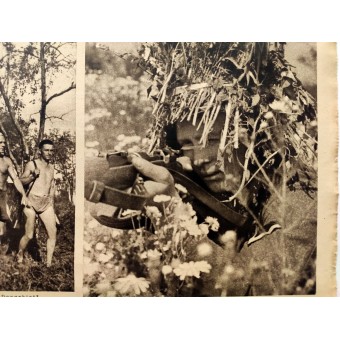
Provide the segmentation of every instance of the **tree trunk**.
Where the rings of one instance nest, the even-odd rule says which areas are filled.
[[[25,137],[23,132],[17,120],[15,113],[12,108],[9,97],[7,95],[1,79],[0,80],[0,93],[2,96],[4,101],[10,118],[12,122],[14,127],[17,131],[19,135],[20,141],[22,148],[22,159],[24,159],[28,154],[28,147],[25,141]]]
[[[19,172],[20,172],[20,169],[18,164],[12,152],[11,151],[8,141],[8,137],[6,132],[1,122],[0,123],[0,131],[3,135],[5,137],[5,141],[9,156],[13,163],[16,171]]]
[[[40,85],[41,93],[41,98],[40,119],[39,128],[38,139],[37,144],[41,143],[40,142],[43,138],[45,130],[46,112],[47,103],[46,94],[46,79],[45,58],[45,50],[44,52],[45,45],[42,41],[40,44],[40,55],[39,59],[40,63],[41,81],[41,87]]]

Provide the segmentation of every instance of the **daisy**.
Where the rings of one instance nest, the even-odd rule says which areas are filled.
[[[180,184],[178,183],[176,183],[175,186],[176,189],[180,192],[184,194],[187,194],[188,192],[186,188]]]
[[[140,295],[141,293],[145,293],[149,287],[150,283],[149,281],[142,277],[138,277],[138,278],[133,274],[129,274],[128,276],[121,278],[117,279],[115,284],[114,287],[120,294],[125,295],[132,294],[136,295]]]
[[[154,202],[159,203],[165,203],[171,200],[171,196],[160,194],[162,195],[156,195],[153,199]]]
[[[173,270],[171,266],[169,265],[165,265],[161,268],[163,269],[161,270],[164,276],[166,276],[166,275],[171,273]]]
[[[150,218],[155,218],[155,219],[163,217],[162,216],[162,215],[158,208],[154,206],[147,206],[145,207],[146,213],[146,215]]]
[[[178,276],[179,276],[180,280],[184,280],[186,276],[187,277],[191,277],[193,276],[197,278],[200,278],[200,274],[201,272],[208,273],[210,272],[211,266],[207,261],[199,261],[197,262],[192,261],[188,262],[185,262],[181,264],[176,268],[174,269],[174,273]]]

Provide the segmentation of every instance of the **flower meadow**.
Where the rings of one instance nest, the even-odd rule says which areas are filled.
[[[84,245],[84,296],[157,296],[177,297],[186,296],[225,296],[238,294],[234,287],[240,287],[250,280],[255,283],[265,277],[271,280],[266,260],[260,263],[251,262],[246,268],[237,266],[234,261],[237,240],[236,233],[230,230],[220,237],[223,246],[218,246],[207,237],[209,232],[217,232],[219,228],[218,220],[212,217],[207,217],[203,223],[198,223],[196,213],[189,203],[184,203],[181,198],[176,198],[165,195],[156,195],[153,200],[155,205],[146,207],[144,212],[128,210],[124,213],[141,216],[146,215],[148,223],[143,227],[136,225],[134,230],[120,230],[103,226],[92,217],[90,213],[92,203],[86,202]],[[309,273],[315,273],[315,261],[306,272],[305,277],[296,285],[295,294],[303,295],[313,293],[315,289],[315,277]],[[294,277],[294,273],[285,268],[283,275],[284,283],[289,284],[289,280]],[[179,194],[184,195],[186,191],[183,187],[176,185]],[[281,294],[273,290],[272,294]]]
[[[196,214],[189,203],[183,203],[181,199],[163,195],[158,195],[154,197],[155,206],[147,206],[144,213],[148,218],[149,225],[143,228],[136,226],[136,230],[124,231],[108,228],[99,224],[88,212],[85,217],[84,268],[84,295],[97,296],[187,296],[199,294],[200,280],[209,281],[208,276],[211,272],[212,266],[209,259],[212,254],[211,242],[206,238],[209,230],[217,230],[219,226],[216,218],[207,218],[204,223],[198,224]],[[125,214],[141,214],[141,212],[131,211],[126,211]]]

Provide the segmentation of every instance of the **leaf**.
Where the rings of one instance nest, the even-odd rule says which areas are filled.
[[[256,85],[258,85],[258,82],[256,78],[253,73],[254,72],[248,71],[249,76],[251,77]]]
[[[242,69],[243,67],[237,63],[237,62],[234,58],[230,57],[224,59],[227,60],[228,60],[232,62],[238,69]]]
[[[255,94],[257,95],[252,96],[252,100],[251,107],[253,107],[257,105],[259,103],[260,99],[260,95],[259,94]]]
[[[150,55],[151,49],[149,47],[145,47],[144,54],[144,56],[143,56],[145,60],[149,60],[148,59]]]

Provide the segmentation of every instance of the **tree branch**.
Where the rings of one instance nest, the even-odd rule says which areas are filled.
[[[60,96],[76,88],[76,86],[72,81],[72,84],[66,89],[60,92],[53,95],[47,99],[46,104],[46,105],[50,104],[48,103],[55,98]]]
[[[6,132],[2,123],[0,121],[0,131],[3,135],[5,137],[5,141],[9,156],[9,157],[13,163],[16,171],[18,172],[19,168],[18,164],[9,146],[7,133]]]
[[[9,99],[7,95],[1,79],[0,80],[0,92],[3,98],[8,112],[13,124],[15,128],[19,134],[21,143],[24,150],[22,151],[26,154],[24,155],[28,155],[28,147],[25,141],[25,138],[23,133],[15,117],[15,113],[14,113]]]
[[[52,120],[53,119],[58,119],[63,120],[63,117],[73,111],[75,110],[72,110],[74,109],[70,110],[66,112],[59,116],[46,116],[46,119]]]
[[[66,57],[60,50],[61,47],[69,43],[62,43],[57,46],[55,46],[50,43],[46,44],[45,43],[46,50],[47,52],[48,48],[51,48],[57,51],[60,54],[57,57],[58,59],[61,54],[64,58],[65,59],[69,59],[67,55]]]

